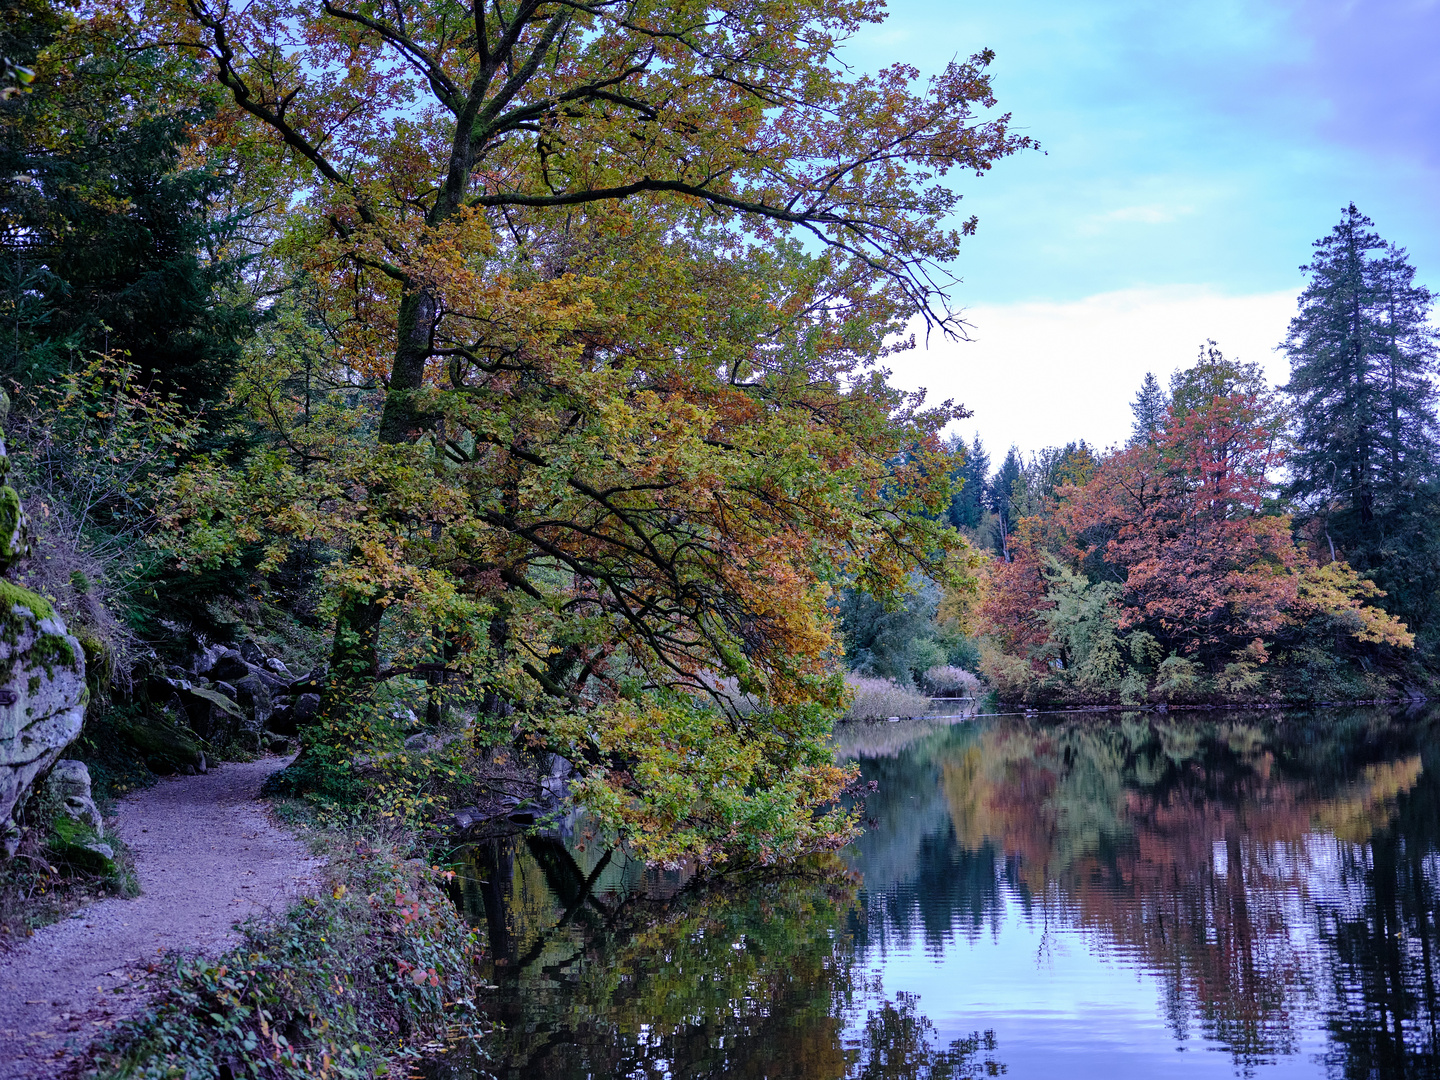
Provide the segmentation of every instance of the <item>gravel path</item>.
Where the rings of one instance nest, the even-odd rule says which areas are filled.
[[[153,961],[168,950],[217,954],[239,942],[233,924],[253,916],[281,910],[312,886],[321,865],[298,840],[272,821],[258,794],[264,778],[286,764],[286,759],[270,758],[248,763],[226,763],[203,775],[165,779],[118,804],[113,830],[129,845],[142,893],[135,899],[109,899],[82,909],[63,922],[40,929],[12,951],[0,954],[0,1080],[56,1076],[73,1054],[114,1024],[150,1002]]]

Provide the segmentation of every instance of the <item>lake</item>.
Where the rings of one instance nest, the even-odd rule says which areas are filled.
[[[1440,1075],[1437,988],[1437,890],[1440,886],[1440,727],[1435,710],[1371,709],[1001,716],[847,726],[837,746],[876,787],[865,800],[866,833],[825,871],[696,892],[681,874],[647,870],[601,849],[576,825],[549,837],[508,837],[469,848],[458,897],[488,940],[495,989],[483,1004],[499,1027],[479,1051],[453,1053],[432,1071],[434,1077],[741,1077],[800,1078],[1123,1077],[1426,1077]]]

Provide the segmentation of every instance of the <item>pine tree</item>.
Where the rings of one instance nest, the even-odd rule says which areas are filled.
[[[990,508],[998,520],[995,541],[996,550],[1008,562],[1011,558],[1010,539],[1014,523],[1013,500],[1023,475],[1023,462],[1018,448],[1011,446],[1000,468],[986,490]]]
[[[1416,282],[1405,251],[1375,234],[1372,222],[1351,203],[1330,235],[1316,241],[1314,257],[1303,269],[1311,277],[1282,346],[1291,360],[1292,376],[1286,389],[1294,400],[1297,418],[1288,495],[1307,508],[1326,553],[1347,561],[1388,590],[1387,607],[1423,632],[1436,613],[1436,590],[1440,583],[1440,534],[1434,525],[1440,472],[1434,388],[1428,379],[1435,367],[1437,339],[1427,320],[1436,295]]]
[[[986,509],[985,494],[990,462],[989,456],[978,434],[968,448],[957,439],[950,450],[957,463],[952,473],[952,481],[960,484],[959,490],[953,495],[948,514],[949,523],[958,528],[976,529],[984,523]]]
[[[1131,405],[1133,416],[1131,445],[1153,442],[1162,429],[1170,400],[1152,371],[1147,373]]]

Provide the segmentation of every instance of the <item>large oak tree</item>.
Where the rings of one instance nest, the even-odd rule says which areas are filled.
[[[329,704],[334,713],[382,671],[380,625],[397,605],[436,629],[437,655],[406,670],[462,669],[493,716],[520,710],[527,739],[582,764],[587,801],[664,856],[719,853],[744,833],[764,858],[838,837],[808,818],[840,781],[822,741],[839,689],[829,670],[828,583],[842,576],[883,593],[944,553],[946,531],[929,520],[947,499],[937,431],[952,414],[891,392],[872,363],[914,316],[957,333],[945,302],[946,266],[975,222],[951,223],[959,196],[941,181],[953,169],[979,173],[1029,142],[992,111],[987,52],[951,66],[923,87],[905,65],[860,78],[836,60],[843,38],[881,16],[874,3],[685,2],[261,3],[235,7],[196,0],[168,12],[172,26],[210,65],[237,108],[210,136],[251,155],[283,149],[297,189],[295,222],[277,249],[315,286],[314,324],[324,327],[336,366],[375,391],[329,429],[325,446],[287,436],[242,476],[196,475],[189,512],[216,556],[244,538],[317,536],[348,556],[332,575],[337,619]],[[735,707],[733,690],[764,702],[758,713]],[[723,698],[718,713],[692,704],[707,693]]]

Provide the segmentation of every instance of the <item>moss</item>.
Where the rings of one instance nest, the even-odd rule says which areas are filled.
[[[28,546],[25,540],[25,521],[18,494],[13,487],[6,485],[0,488],[0,569],[7,569],[26,554]]]
[[[74,671],[78,668],[76,652],[70,642],[65,636],[54,634],[42,634],[36,640],[31,650],[29,659],[31,663],[42,665],[48,677],[54,678],[55,667],[63,667]]]
[[[137,749],[149,768],[158,772],[171,772],[188,765],[196,765],[201,759],[202,747],[191,732],[167,721],[152,719],[137,711],[126,714],[116,714],[112,719],[110,727],[120,739]]]
[[[99,839],[89,826],[61,812],[53,815],[48,846],[55,857],[73,869],[83,873],[100,875],[108,877],[116,875],[117,868],[113,860],[88,846]]]
[[[54,610],[50,602],[40,595],[6,580],[0,579],[0,640],[12,647],[18,645],[28,626],[25,616],[14,613],[17,607],[28,609],[35,623],[54,616]],[[0,683],[11,682],[18,656],[12,655],[0,665]]]
[[[30,610],[38,620],[54,617],[54,609],[50,602],[40,595],[8,581],[0,580],[0,618],[8,615],[16,604]]]

